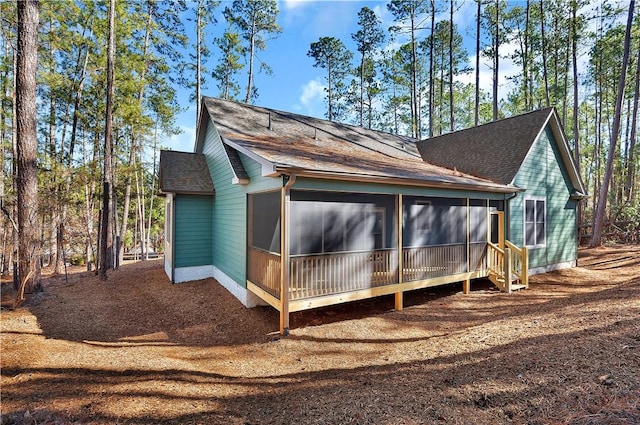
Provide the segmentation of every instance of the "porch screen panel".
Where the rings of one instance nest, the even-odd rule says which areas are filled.
[[[247,269],[247,279],[275,297],[280,298],[280,278],[281,274],[280,243],[280,192],[248,194],[248,219],[247,226],[248,244]]]
[[[467,270],[467,212],[466,199],[429,197],[422,197],[404,196],[403,201],[404,225],[403,230],[403,281],[413,281],[461,273]]]
[[[470,255],[469,262],[471,271],[481,270],[485,268],[485,261],[488,238],[488,222],[486,201],[482,200],[470,200],[470,215],[469,219],[470,223]]]
[[[270,193],[249,194],[250,201],[248,203],[252,210],[249,215],[251,221],[250,228],[252,231],[249,235],[249,242],[251,246],[264,250],[276,253],[280,253],[280,192],[268,192]]]
[[[306,191],[292,191],[291,214],[291,299],[309,298],[369,288],[394,283],[396,278],[393,262],[397,256],[393,254],[394,197],[383,195]]]

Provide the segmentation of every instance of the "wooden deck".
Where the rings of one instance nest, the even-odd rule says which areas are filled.
[[[343,252],[307,255],[294,255],[290,257],[288,303],[288,308],[291,312],[349,301],[390,294],[400,294],[405,291],[463,281],[467,282],[466,291],[470,279],[495,276],[498,269],[503,274],[506,266],[505,251],[492,244],[480,243],[403,248],[402,257],[402,274],[398,273],[399,260],[396,248],[357,252]],[[282,279],[281,258],[279,254],[250,247],[248,254],[248,288],[277,309],[282,309],[281,290]],[[506,250],[510,252],[509,263],[514,283],[526,283],[526,262],[522,254],[527,252],[509,244]],[[506,283],[501,289],[506,290]]]

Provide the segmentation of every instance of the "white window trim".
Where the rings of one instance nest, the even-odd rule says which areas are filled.
[[[531,196],[523,198],[523,211],[522,209],[523,217],[523,246],[526,246],[528,248],[543,248],[547,246],[546,242],[548,237],[547,232],[548,225],[547,220],[547,212],[546,208],[547,204],[547,200],[546,197],[536,196]],[[531,245],[527,245],[526,224],[527,224],[526,217],[526,205],[527,201],[534,201],[534,223],[536,227],[534,230],[538,231],[537,230],[537,210],[535,202],[540,201],[544,201],[544,243],[540,244]]]

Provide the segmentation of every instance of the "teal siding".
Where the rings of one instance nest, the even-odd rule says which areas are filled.
[[[212,196],[182,195],[178,194],[175,199],[175,267],[187,267],[208,265],[211,264],[212,246],[212,223],[210,219],[212,211]]]
[[[529,256],[530,268],[540,267],[577,259],[576,214],[576,202],[570,199],[571,185],[552,133],[548,126],[533,146],[526,159],[514,179],[514,184],[527,190],[510,201],[509,218],[510,222],[508,238],[515,244],[521,247],[524,243],[524,220],[523,211],[524,199],[531,197],[537,197],[546,199],[546,243],[544,247],[531,248]]]
[[[240,285],[246,286],[246,205],[247,193],[281,187],[283,181],[279,178],[270,178],[262,177],[260,164],[244,155],[240,155],[241,159],[250,178],[250,183],[246,185],[232,184],[233,173],[226,156],[220,137],[212,124],[209,122],[202,151],[206,158],[212,177],[216,192],[213,202],[213,213],[209,215],[212,225],[213,234],[211,263]]]

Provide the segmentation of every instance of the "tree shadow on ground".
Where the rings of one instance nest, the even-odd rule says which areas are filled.
[[[634,320],[621,320],[611,324],[596,324],[581,331],[531,337],[461,353],[448,354],[418,361],[384,364],[383,358],[378,364],[360,367],[305,371],[302,363],[300,371],[282,375],[248,377],[187,369],[127,370],[76,368],[3,368],[2,377],[10,379],[24,373],[35,377],[26,382],[3,385],[3,399],[27,398],[48,406],[58,403],[72,407],[70,411],[48,410],[54,415],[95,423],[126,423],[147,424],[170,423],[252,424],[265,423],[319,423],[334,424],[357,423],[449,423],[459,417],[474,417],[479,424],[528,423],[588,424],[590,419],[599,418],[601,423],[639,423],[640,378],[636,373],[638,365],[637,350],[623,348],[638,342],[638,323]],[[605,373],[613,377],[613,384],[604,384],[598,377]],[[140,410],[140,405],[150,406],[147,413],[135,415],[129,412]],[[92,388],[103,388],[102,393],[94,393]],[[580,347],[570,343],[575,340],[581,341]],[[617,358],[616,362],[609,361],[613,353]],[[606,421],[612,418],[620,418],[619,422]],[[16,415],[20,412],[9,412],[4,416]]]

